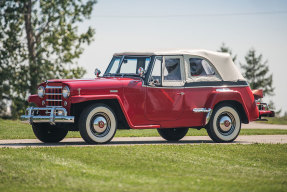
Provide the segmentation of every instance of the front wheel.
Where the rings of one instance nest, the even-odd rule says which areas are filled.
[[[239,134],[241,129],[241,122],[237,109],[230,105],[221,105],[217,107],[216,108],[213,113],[209,123],[206,128],[209,136],[215,142],[231,142],[235,140]]]
[[[41,141],[45,143],[48,143],[59,142],[64,139],[68,132],[68,131],[69,130],[62,126],[53,125],[55,126],[53,126],[47,123],[33,123],[32,126],[33,131],[36,137]]]
[[[90,106],[85,109],[84,110],[80,116],[79,121],[79,130],[82,137],[86,142],[91,144],[102,143],[106,143],[110,141],[114,136],[116,132],[117,124],[116,116],[115,115],[112,109],[108,106],[104,104],[95,104]]]
[[[168,141],[178,141],[184,137],[188,131],[190,129],[186,128],[158,128],[157,130],[161,137]]]

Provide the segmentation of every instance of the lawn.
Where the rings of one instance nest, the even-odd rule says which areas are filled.
[[[0,119],[0,139],[31,139],[36,138],[34,135],[30,125],[22,123],[19,121],[6,120]],[[155,129],[146,129],[144,130],[118,130],[115,136],[118,137],[142,137],[155,136],[159,136],[159,135]],[[287,130],[275,130],[277,129],[272,130],[252,129],[242,129],[240,135],[270,135],[287,134]],[[194,129],[190,129],[187,135],[192,136],[207,136],[207,133],[205,129],[198,130]],[[66,137],[80,137],[80,136],[79,132],[69,132],[68,136]]]
[[[267,118],[269,117],[265,118],[269,120],[267,121],[261,122],[262,123],[272,124],[276,124],[287,125],[287,116],[282,116],[284,117],[277,117]],[[259,122],[260,124],[260,120]]]
[[[211,145],[201,144],[199,145],[156,145],[134,146],[112,146],[78,147],[36,148],[23,148],[19,149],[5,148],[0,148],[0,191],[112,191],[217,191],[287,191],[287,145],[278,144],[274,145],[266,144],[240,145]]]

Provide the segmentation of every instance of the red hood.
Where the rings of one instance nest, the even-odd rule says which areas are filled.
[[[89,79],[58,79],[48,80],[48,84],[50,85],[56,83],[61,83],[69,86],[71,91],[71,95],[77,95],[80,89],[81,94],[96,94],[108,92],[112,89],[121,89],[125,83],[135,79],[139,80],[141,78],[133,77],[123,77],[125,78],[119,77],[99,77],[101,78]]]

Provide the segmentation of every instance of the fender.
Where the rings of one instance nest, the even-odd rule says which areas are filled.
[[[160,128],[160,125],[143,125],[137,126],[133,125],[133,124],[130,119],[124,107],[124,105],[121,99],[118,95],[114,94],[110,94],[108,95],[88,95],[72,96],[71,99],[71,103],[79,103],[87,101],[97,100],[110,99],[116,99],[120,105],[121,109],[122,110],[125,117],[127,121],[127,122],[131,128],[135,129],[150,128]]]
[[[33,103],[40,107],[41,105],[41,100],[37,94],[33,94],[35,95],[30,95],[28,98],[28,102],[31,103]]]
[[[249,113],[245,104],[243,101],[242,96],[240,92],[228,89],[218,89],[215,91],[211,92],[208,98],[205,106],[208,108],[214,109],[215,105],[223,101],[235,101],[241,104],[243,108],[249,123]]]

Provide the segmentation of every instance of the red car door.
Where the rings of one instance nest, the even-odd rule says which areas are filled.
[[[145,114],[147,119],[157,121],[170,121],[179,119],[183,111],[184,92],[183,83],[184,76],[183,61],[183,56],[156,56],[152,72],[150,77],[149,82],[146,88],[146,101]]]

